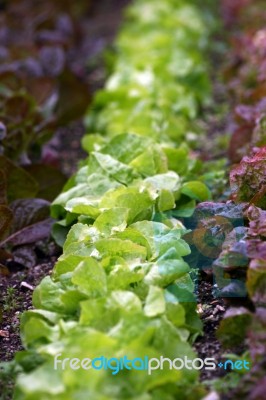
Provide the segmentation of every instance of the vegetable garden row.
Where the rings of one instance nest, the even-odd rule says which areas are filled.
[[[199,145],[213,139],[198,126],[198,118],[212,106],[212,69],[210,44],[220,22],[210,3],[193,0],[136,0],[127,9],[125,21],[116,41],[116,50],[109,59],[113,69],[103,90],[98,91],[85,119],[87,133],[81,143],[90,156],[81,162],[77,173],[69,179],[62,192],[52,203],[51,216],[57,220],[52,229],[53,238],[64,249],[51,275],[44,278],[33,294],[33,309],[23,313],[21,320],[21,335],[25,350],[17,353],[15,360],[18,375],[14,396],[14,400],[71,400],[75,398],[99,400],[158,400],[227,399],[263,400],[265,383],[266,317],[265,307],[266,271],[265,223],[266,219],[266,136],[265,132],[266,66],[266,19],[262,1],[220,1],[229,33],[227,63],[223,70],[223,79],[227,88],[233,134],[229,146],[230,167],[219,161],[200,161]],[[208,276],[210,272],[214,283],[213,290],[217,297],[226,299],[228,308],[218,330],[218,337],[226,349],[243,343],[244,355],[230,355],[233,360],[247,361],[251,366],[249,371],[237,370],[206,384],[200,380],[200,368],[173,368],[167,360],[198,358],[192,344],[202,335],[203,327],[197,308],[196,288],[198,276]],[[107,367],[84,369],[62,365],[62,359],[98,359],[98,367],[103,357],[113,360]],[[142,360],[166,358],[163,369],[142,369]],[[121,364],[124,359],[137,359],[135,369]],[[222,196],[216,187],[222,184]],[[230,172],[230,189],[226,179]]]

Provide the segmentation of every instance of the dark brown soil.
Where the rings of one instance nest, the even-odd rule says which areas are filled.
[[[0,331],[0,339],[1,343],[0,354],[0,359],[4,361],[8,361],[12,359],[16,351],[21,350],[22,347],[19,335],[19,319],[22,312],[32,308],[32,291],[40,282],[43,277],[50,274],[56,260],[55,255],[46,260],[42,259],[34,268],[29,269],[23,268],[6,277],[2,277],[0,284],[0,290],[2,294],[1,303],[3,311],[2,320]]]
[[[212,292],[213,288],[213,284],[201,278],[197,292],[198,300],[198,311],[202,321],[204,334],[198,338],[194,345],[195,348],[200,358],[204,359],[209,357],[214,358],[219,362],[223,352],[220,342],[216,339],[216,333],[219,323],[223,316],[225,311],[225,305],[223,299],[214,298]],[[216,371],[201,369],[201,379],[204,380],[212,379],[216,377],[220,376],[221,372],[218,368]]]
[[[210,281],[211,277],[203,273],[199,281],[198,289],[196,293],[198,301],[198,312],[203,323],[203,335],[199,337],[194,344],[194,347],[197,352],[199,357],[203,359],[208,358],[214,358],[217,364],[222,361],[225,354],[235,354],[240,355],[246,350],[242,344],[233,348],[227,349],[229,348],[224,349],[216,336],[217,330],[227,308],[229,303],[225,299],[213,296],[213,283]],[[209,370],[201,369],[201,381],[208,381],[225,375],[229,372],[219,368],[215,370]]]
[[[11,361],[16,352],[23,349],[20,337],[20,316],[25,311],[33,308],[32,303],[32,293],[35,287],[39,284],[43,277],[50,274],[58,256],[56,247],[52,244],[47,247],[53,250],[45,257],[40,257],[36,265],[32,268],[19,267],[18,265],[10,265],[10,275],[1,278],[0,285],[0,291],[2,295],[0,301],[0,311],[2,310],[0,325],[0,361]],[[14,374],[10,373],[7,375],[0,376],[0,400],[10,400],[12,397]]]

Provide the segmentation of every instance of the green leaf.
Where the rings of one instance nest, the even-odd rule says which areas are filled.
[[[137,187],[130,187],[126,188],[122,187],[108,192],[103,196],[99,206],[101,208],[112,208],[116,207],[127,208],[129,211],[128,224],[132,223],[134,220],[143,219],[147,218],[151,211],[151,207],[153,206],[154,202],[151,197],[147,190],[142,190]]]
[[[178,327],[184,325],[185,325],[185,310],[183,306],[177,302],[176,298],[175,301],[171,302],[168,301],[166,304],[166,315],[169,320],[176,326]]]
[[[130,166],[134,167],[141,175],[145,177],[152,176],[158,174],[167,172],[167,163],[166,158],[160,147],[156,145],[151,146],[145,151],[140,155],[132,161],[131,160]]]
[[[110,308],[120,308],[122,312],[123,313],[128,314],[138,314],[142,312],[142,306],[141,302],[137,296],[133,293],[128,291],[113,291],[111,295],[110,296]]]
[[[113,234],[117,232],[122,231],[126,228],[127,224],[128,217],[128,213],[129,213],[127,208],[120,208],[116,207],[108,210],[103,211],[101,215],[97,218],[94,224],[94,225],[100,232],[106,236]]]
[[[144,277],[144,272],[141,266],[136,265],[134,268],[130,267],[126,264],[117,264],[113,266],[108,267],[111,268],[111,269],[108,276],[108,289],[110,290],[121,289],[127,289],[132,284],[134,284],[141,281]]]
[[[186,195],[181,195],[181,197],[176,203],[176,208],[172,211],[172,215],[175,217],[184,217],[182,218],[190,217],[192,216],[195,210],[196,205],[196,201],[194,199],[190,200],[189,197],[185,196]]]
[[[71,251],[70,252],[71,247],[73,248],[74,243],[81,244],[79,243],[89,244],[94,242],[98,239],[99,235],[99,233],[96,228],[87,226],[87,225],[81,223],[77,223],[72,227],[67,236],[67,238],[63,248],[65,253],[70,253]]]
[[[159,197],[157,201],[157,208],[159,212],[162,212],[170,210],[174,208],[175,208],[175,197],[173,193],[167,190],[163,189],[162,189],[160,193]]]
[[[47,396],[58,396],[65,391],[65,386],[60,375],[60,371],[54,371],[52,364],[44,364],[28,375],[23,374],[19,376],[17,384],[18,384],[18,388],[22,388],[25,395],[28,399],[33,396],[35,396],[35,392],[40,393],[41,399]]]
[[[54,283],[49,276],[48,276],[43,279],[39,285],[35,290],[33,296],[33,303],[34,307],[54,312],[64,312],[64,308],[60,297],[64,292],[62,288],[60,282]]]
[[[144,138],[137,135],[130,134],[122,134],[118,135],[111,139],[107,145],[100,149],[103,154],[108,154],[123,163],[128,164],[136,158],[142,153],[153,143],[152,139],[148,138]]]
[[[96,242],[95,246],[102,256],[117,256],[122,257],[126,260],[130,260],[135,258],[139,258],[141,260],[145,260],[147,256],[147,251],[145,247],[136,244],[129,240],[121,240],[117,238],[111,238],[107,239],[101,239]]]
[[[163,150],[165,153],[167,157],[169,171],[170,170],[174,171],[181,176],[186,175],[186,174],[188,170],[188,147],[185,145],[182,146],[176,149],[171,147],[164,147]]]
[[[164,313],[165,311],[165,302],[163,290],[161,288],[154,286],[150,286],[148,296],[147,296],[144,308],[144,312],[146,316],[150,317],[154,317]]]
[[[177,257],[180,258],[181,256],[188,255],[190,252],[189,245],[180,238],[181,236],[182,230],[177,228],[171,229],[164,224],[156,222],[146,221],[142,221],[132,224],[130,228],[136,229],[144,235],[148,241],[152,252],[152,259],[162,256],[168,258],[168,250],[172,248],[176,249],[176,253],[174,252],[173,257]]]
[[[95,219],[100,215],[100,211],[98,208],[100,198],[90,197],[91,196],[87,196],[85,197],[76,197],[72,199],[71,199],[66,203],[65,208],[68,211],[72,213],[79,214],[83,214]]]
[[[116,233],[116,237],[123,240],[129,240],[144,247],[146,247],[147,253],[147,258],[149,259],[152,255],[152,250],[150,246],[149,241],[145,234],[144,234],[137,229],[134,228],[134,224],[131,225],[131,226],[127,228],[122,232]],[[145,222],[147,221],[142,221]]]
[[[38,340],[44,343],[48,340],[49,341],[57,340],[58,334],[58,329],[51,326],[45,321],[37,315],[30,315],[24,314],[24,320],[22,320],[23,335],[22,337],[24,345],[28,345],[33,343]]]
[[[145,181],[152,188],[158,193],[163,190],[166,190],[172,193],[177,198],[181,187],[181,183],[180,178],[176,173],[170,171],[164,174],[159,174],[152,177],[146,178]]]
[[[107,291],[107,282],[106,275],[103,268],[97,261],[92,258],[86,258],[86,260],[82,261],[74,271],[71,279],[74,284],[77,285],[79,290],[83,293],[90,297],[95,297],[104,296]]]
[[[189,272],[189,267],[187,263],[180,259],[167,260],[159,259],[156,263],[152,263],[149,265],[145,266],[146,272],[145,270],[145,275],[144,282],[149,285],[156,285],[161,287],[165,287],[173,282],[173,281],[182,277]]]
[[[206,201],[211,199],[211,194],[209,190],[205,184],[201,182],[197,181],[186,182],[182,187],[181,192],[189,197],[198,201]]]
[[[180,278],[180,277],[189,272],[189,265],[181,259],[166,259],[166,257],[161,257],[163,258],[158,259],[157,263],[158,267],[158,271],[161,276],[166,276],[166,277],[170,275],[173,279],[171,280]],[[170,253],[171,249],[167,252]]]
[[[155,163],[153,157],[153,153],[151,149],[148,149],[132,161],[131,160],[130,166],[136,169],[143,177],[152,176],[156,174],[156,168]]]
[[[84,257],[79,255],[67,254],[69,255],[63,254],[58,260],[54,268],[53,272],[53,276],[56,280],[60,275],[65,274],[74,271],[76,267],[80,264],[80,262],[84,260]]]
[[[79,290],[72,289],[74,290],[69,289],[63,293],[60,298],[64,306],[64,311],[69,317],[72,313],[72,315],[76,316],[79,310],[80,305],[80,301],[81,302],[87,298],[87,296],[83,293],[85,292],[81,293],[80,292]]]
[[[64,244],[66,240],[67,235],[69,231],[70,228],[71,227],[66,224],[66,220],[64,219],[53,224],[51,234],[53,238],[58,246],[63,247]]]
[[[98,134],[90,134],[84,136],[81,141],[83,149],[90,153],[93,151],[98,151],[105,143],[105,138],[102,136]]]
[[[118,161],[109,155],[108,154],[104,154],[97,152],[93,152],[90,156],[89,167],[89,171],[94,172],[102,172],[108,176],[110,176],[115,179],[119,182],[123,184],[129,184],[134,179],[135,175],[133,169],[125,164]]]

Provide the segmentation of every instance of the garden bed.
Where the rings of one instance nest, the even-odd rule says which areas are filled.
[[[79,121],[64,123],[71,109],[57,108],[56,135],[41,148],[41,160],[60,169],[70,180],[52,204],[52,217],[57,220],[52,229],[53,239],[48,238],[52,224],[47,213],[49,203],[60,191],[49,194],[41,181],[39,191],[47,196],[41,203],[35,198],[33,228],[27,225],[2,241],[9,246],[0,254],[3,259],[1,268],[2,318],[0,322],[1,361],[11,361],[17,352],[16,361],[6,366],[8,372],[3,374],[3,400],[9,399],[15,376],[20,371],[14,399],[53,398],[58,399],[90,393],[92,399],[113,399],[112,391],[116,389],[115,399],[158,399],[163,393],[168,398],[203,399],[211,389],[215,399],[262,399],[265,340],[265,210],[265,111],[264,80],[265,16],[261,11],[261,3],[222,1],[224,22],[228,31],[216,27],[219,20],[207,0],[202,10],[192,1],[187,6],[180,1],[176,10],[170,0],[163,5],[139,0],[129,8],[127,19],[117,40],[116,51],[107,54],[108,80],[101,52],[112,43],[121,20],[121,11],[128,2],[92,4],[88,17],[81,16],[75,28],[82,45],[69,47],[70,69],[78,79],[88,88],[81,97],[88,102],[96,92],[84,123]],[[91,357],[104,350],[109,356],[148,354],[151,358],[160,354],[172,358],[180,354],[214,359],[219,368],[197,372],[167,370],[142,379],[132,373],[124,380],[124,372],[114,381],[108,371],[85,382],[82,373],[56,372],[52,386],[42,384],[50,376],[55,344],[65,356],[86,354]],[[251,364],[250,372],[229,371],[222,368],[225,357]],[[26,163],[28,155],[22,153],[19,166],[36,179],[36,170]],[[19,201],[7,187],[7,203],[0,207],[9,207],[15,217],[17,212],[11,200]],[[23,233],[35,228],[41,224],[35,241],[24,242]],[[21,313],[23,342],[26,351],[17,354],[22,348],[19,331]],[[246,17],[250,13],[260,17],[255,24]],[[40,160],[33,151],[35,144],[28,152],[35,162]],[[135,52],[132,36],[137,44],[139,55]],[[169,35],[177,24],[176,36]],[[58,176],[58,190],[64,179]],[[58,82],[66,76],[64,71],[58,77]],[[3,142],[6,153],[11,149]],[[59,25],[60,31],[68,25]]]

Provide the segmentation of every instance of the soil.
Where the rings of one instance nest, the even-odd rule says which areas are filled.
[[[199,284],[197,295],[198,299],[198,309],[203,325],[203,336],[200,336],[196,341],[194,345],[199,357],[203,359],[210,357],[219,362],[222,356],[223,350],[221,345],[216,336],[216,331],[223,316],[226,308],[223,299],[215,298],[212,293],[213,288],[213,284],[201,278]],[[207,380],[212,379],[221,375],[221,370],[217,369],[215,371],[202,369],[201,372],[201,380]]]
[[[35,267],[30,269],[22,268],[17,271],[11,270],[11,275],[2,279],[0,283],[0,290],[2,294],[2,298],[1,301],[3,308],[2,322],[0,328],[1,347],[0,352],[0,359],[4,361],[8,361],[12,359],[16,351],[22,350],[22,347],[19,335],[19,319],[22,312],[26,310],[32,309],[32,291],[39,283],[43,277],[50,274],[57,258],[53,256],[46,259],[40,259],[38,263]]]
[[[216,336],[216,333],[220,323],[228,306],[224,299],[215,297],[213,294],[213,283],[209,281],[210,277],[203,274],[200,278],[198,287],[196,294],[198,301],[198,312],[203,323],[203,335],[199,337],[194,344],[194,347],[199,357],[203,359],[208,358],[214,358],[217,365],[222,359],[224,354],[235,353],[233,354],[241,355],[245,350],[242,345],[228,349],[224,349]],[[214,379],[223,376],[227,373],[225,370],[217,368],[216,370],[209,370],[201,369],[201,379],[202,381]]]
[[[32,268],[26,268],[10,267],[10,275],[5,277],[1,277],[0,286],[0,290],[2,294],[0,301],[0,311],[2,308],[2,313],[0,323],[0,361],[11,361],[14,357],[15,353],[23,349],[21,341],[19,327],[21,314],[25,311],[33,308],[32,303],[32,293],[35,287],[39,284],[43,277],[51,273],[57,258],[54,254],[46,257],[40,257],[36,265]],[[10,371],[8,375],[0,376],[0,400],[10,400],[12,396],[15,375]]]

